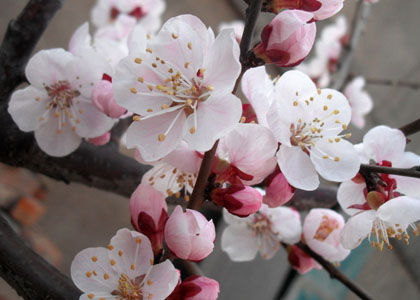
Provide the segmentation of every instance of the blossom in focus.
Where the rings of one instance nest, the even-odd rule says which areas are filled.
[[[24,72],[30,85],[13,93],[9,104],[8,111],[18,126],[20,130],[27,132],[34,131],[38,146],[50,156],[65,156],[76,150],[81,142],[82,138],[92,138],[100,136],[109,131],[115,122],[96,108],[91,100],[93,87],[109,69],[109,65],[98,57],[88,53],[83,57],[77,57],[62,49],[41,50],[31,58]]]
[[[91,18],[94,25],[99,28],[113,23],[121,15],[131,16],[137,20],[138,24],[145,28],[147,31],[152,32],[158,30],[161,24],[161,15],[165,9],[166,5],[163,0],[98,0],[91,12]]]
[[[277,207],[283,205],[289,201],[290,201],[294,194],[294,189],[288,182],[285,176],[277,169],[275,172],[265,179],[266,192],[263,198],[263,203],[267,204],[270,207]]]
[[[130,55],[120,63],[113,82],[117,103],[137,115],[127,132],[127,145],[138,149],[145,161],[155,161],[165,156],[174,150],[183,139],[192,150],[207,151],[213,146],[214,142],[232,129],[240,119],[242,111],[240,100],[231,93],[241,68],[239,61],[239,47],[234,37],[233,30],[223,30],[215,40],[212,30],[207,28],[199,19],[191,15],[181,15],[167,21],[153,40],[137,40],[131,46]]]
[[[223,22],[219,24],[219,32],[223,31],[225,29],[233,29],[234,31],[235,37],[238,43],[239,44],[240,44],[242,37],[244,29],[244,22],[241,20],[234,20],[236,21],[228,22]]]
[[[339,12],[343,7],[344,0],[316,0],[321,3],[321,7],[317,10],[313,12],[314,16],[314,19],[318,21],[326,19],[333,16]]]
[[[252,50],[257,57],[268,63],[272,63],[282,67],[291,67],[297,65],[302,62],[309,53],[314,43],[316,32],[316,27],[315,23],[307,23],[313,18],[313,14],[308,12],[297,10],[286,10],[279,13],[263,30],[261,34],[261,42],[255,46]]]
[[[365,81],[363,77],[357,77],[347,84],[344,90],[344,94],[347,98],[350,104],[352,111],[352,115],[351,120],[352,124],[359,128],[363,128],[365,124],[364,116],[372,110],[373,106],[373,102],[370,96],[364,89]]]
[[[176,286],[179,279],[179,274],[170,261],[167,260],[159,264],[153,265],[154,260],[153,253],[150,242],[146,236],[137,232],[126,229],[120,229],[111,240],[109,245],[105,248],[101,247],[84,249],[76,255],[71,265],[71,277],[76,286],[83,292],[79,299],[103,299],[107,298],[132,299],[148,299],[163,300],[170,295]]]
[[[344,219],[341,215],[334,211],[329,209],[312,209],[306,217],[303,224],[303,236],[308,247],[328,261],[333,262],[339,262],[345,259],[350,254],[350,250],[343,248],[341,241],[341,233],[345,223]]]
[[[101,146],[107,144],[110,140],[111,134],[109,131],[104,134],[100,136],[88,139],[88,142],[93,144],[97,146]]]
[[[119,118],[128,111],[117,104],[115,100],[111,82],[107,80],[103,80],[96,83],[92,92],[92,101],[95,106],[101,111],[111,118]]]
[[[409,239],[408,231],[410,227],[416,235],[418,231],[414,223],[420,219],[420,179],[389,174],[378,174],[378,181],[376,190],[368,191],[364,179],[359,175],[353,179],[342,183],[339,188],[337,197],[340,205],[345,212],[352,216],[345,225],[342,235],[342,242],[344,247],[352,249],[358,246],[364,238],[368,237],[372,245],[380,249],[385,245],[391,247],[389,238],[403,239],[407,244]],[[377,126],[367,132],[363,139],[363,143],[355,146],[358,150],[362,163],[367,163],[373,160],[377,165],[382,166],[401,168],[408,168],[420,165],[420,157],[412,152],[405,152],[406,138],[400,130],[390,128],[386,126]]]
[[[213,251],[215,236],[216,238],[215,228],[212,220],[208,221],[200,212],[188,209],[184,212],[179,204],[174,210],[167,221],[165,226],[164,233],[165,240],[169,249],[179,258],[186,260],[196,261],[200,261],[209,255]]]
[[[221,138],[217,150],[217,160],[214,161],[212,171],[217,174],[216,181],[225,182],[230,182],[231,184],[240,183],[251,185],[259,183],[273,171],[276,165],[275,153],[278,147],[277,143],[269,129],[257,124],[239,124],[225,136]]]
[[[142,159],[140,154],[137,151],[135,156],[140,163],[145,164],[152,164],[153,168],[146,172],[142,178],[142,183],[150,185],[165,195],[180,198],[183,191],[184,200],[188,201],[193,189],[202,160],[202,154],[193,150],[190,150],[185,142],[181,141],[177,148],[165,157],[155,162],[146,162]]]
[[[226,188],[218,188],[213,190],[212,193],[211,198],[214,203],[225,208],[232,214],[236,215],[240,217],[245,217],[256,212],[260,209],[262,202],[263,198],[260,192],[256,189],[249,186],[245,186],[241,184],[234,184]]]
[[[316,83],[318,87],[323,88],[328,86],[330,82],[330,73],[335,71],[340,54],[344,45],[347,41],[347,24],[344,16],[339,16],[334,23],[326,26],[323,30],[319,39],[315,45],[315,57],[308,62],[304,62],[295,68],[305,73]]]
[[[308,76],[298,71],[288,71],[277,80],[275,99],[271,105],[267,117],[269,126],[277,140],[281,143],[277,156],[279,166],[281,171],[292,186],[305,190],[315,190],[319,185],[318,174],[327,180],[340,182],[353,178],[359,170],[360,162],[356,151],[351,143],[344,139],[349,134],[340,134],[341,131],[346,129],[351,117],[351,109],[345,96],[336,90],[328,89],[319,90]]]
[[[215,280],[204,276],[192,275],[184,280],[178,285],[174,291],[166,300],[215,300],[218,298],[219,290],[219,283]]]
[[[222,235],[221,244],[222,250],[226,252],[232,261],[249,261],[255,258],[258,251],[264,259],[268,259],[272,258],[280,247],[280,241],[289,244],[294,244],[300,240],[301,230],[301,225],[299,213],[288,207],[283,207],[269,208],[267,205],[263,204],[258,212],[245,218],[241,218],[231,215],[225,209],[223,212],[224,220],[228,225]]]
[[[130,207],[131,222],[136,230],[147,236],[151,242],[154,253],[157,254],[162,250],[164,226],[168,218],[167,209],[167,205],[165,200],[163,194],[155,190],[152,186],[144,184],[140,184],[133,193],[130,198],[129,208]]]
[[[313,268],[320,269],[322,268],[312,257],[306,254],[303,250],[298,247],[300,246],[292,245],[287,247],[288,256],[288,260],[291,266],[296,270],[302,275],[312,270]]]

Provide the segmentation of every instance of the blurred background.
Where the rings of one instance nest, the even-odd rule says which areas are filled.
[[[35,249],[67,275],[74,255],[85,247],[105,246],[118,228],[130,226],[128,204],[128,199],[77,184],[69,185],[21,170],[0,166],[0,207],[21,224],[18,228]],[[420,0],[380,0],[372,9],[365,32],[357,48],[350,73],[366,77],[420,82],[420,20],[418,16],[420,9]],[[365,244],[355,250],[339,267],[373,295],[375,299],[420,299],[420,238],[411,237],[409,247],[399,243],[393,250],[378,251]],[[206,275],[221,282],[220,300],[242,299],[277,300],[281,283],[289,271],[286,254],[282,249],[271,261],[264,261],[259,258],[252,262],[244,263],[232,263],[219,247],[220,233],[215,250],[201,265]],[[351,128],[353,142],[357,143],[368,129],[378,124],[399,127],[418,118],[420,114],[420,91],[401,87],[368,85],[367,89],[374,101],[374,110],[367,118],[367,124],[364,130]],[[164,15],[164,20],[176,15],[187,13],[196,15],[216,31],[219,23],[242,18],[245,5],[239,0],[167,0],[167,9]],[[38,44],[38,49],[61,47],[66,48],[73,31],[90,17],[90,9],[96,0],[67,0],[62,9],[58,12]],[[327,274],[321,270],[297,277],[284,299],[357,299],[338,282],[329,279]],[[0,37],[4,34],[9,20],[15,17],[28,1],[21,0],[0,0]],[[21,299],[0,278],[0,300]],[[356,0],[346,0],[342,12],[350,24]],[[420,153],[420,135],[418,134],[408,146],[409,150]],[[259,23],[259,30],[274,16],[264,13]],[[318,35],[322,27],[333,20],[319,22]],[[222,230],[223,224],[219,224],[218,233]]]

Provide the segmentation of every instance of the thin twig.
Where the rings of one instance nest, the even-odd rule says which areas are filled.
[[[397,168],[382,166],[363,164],[361,164],[360,169],[360,171],[365,171],[379,173],[386,174],[390,174],[404,176],[409,177],[420,178],[420,166],[418,166],[410,168]]]
[[[340,62],[338,70],[335,74],[335,79],[332,85],[331,85],[333,89],[340,90],[342,89],[348,76],[355,49],[360,39],[365,27],[370,11],[370,4],[362,0],[359,0],[355,12],[351,28],[350,35],[350,41],[348,45],[344,47],[339,61]]]
[[[394,87],[403,87],[410,88],[415,90],[420,89],[420,82],[411,82],[399,80],[386,79],[372,78],[365,78],[365,82],[368,84],[375,85],[382,85]]]
[[[420,119],[418,119],[410,123],[399,128],[404,134],[406,136],[408,136],[416,133],[420,131]]]
[[[78,299],[81,293],[73,284],[71,280],[62,274],[26,245],[8,224],[4,217],[0,215],[0,274],[17,292],[21,296],[25,299],[37,300],[54,299],[71,300]]]
[[[332,264],[313,251],[307,246],[301,243],[297,244],[297,246],[308,255],[318,262],[329,274],[331,278],[339,281],[358,296],[361,298],[359,299],[369,300],[374,299],[368,295],[366,291],[365,291],[349,278]]]

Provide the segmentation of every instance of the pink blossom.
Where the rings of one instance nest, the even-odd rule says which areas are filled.
[[[315,21],[316,20],[323,20],[328,18],[331,17],[339,12],[343,7],[344,0],[316,0],[321,3],[321,7],[317,10],[313,12]]]
[[[199,19],[191,15],[181,15],[167,21],[155,38],[149,41],[145,39],[132,44],[130,50],[130,56],[120,62],[116,75],[113,80],[116,100],[120,105],[137,114],[127,133],[127,145],[138,149],[145,161],[155,161],[171,153],[183,139],[192,150],[203,151],[209,150],[217,139],[229,132],[239,121],[242,110],[240,99],[230,93],[240,72],[239,47],[234,38],[233,30],[223,30],[215,40],[212,30],[208,29]]]
[[[365,82],[364,78],[359,76],[354,79],[345,87],[344,91],[344,95],[348,98],[352,111],[352,116],[351,120],[352,124],[359,128],[363,128],[365,124],[365,118],[364,120],[365,115],[371,111],[373,107],[373,102],[370,96],[364,89]]]
[[[21,130],[26,132],[34,131],[37,144],[43,151],[52,156],[65,156],[76,150],[81,142],[82,138],[92,138],[100,136],[109,131],[115,122],[96,108],[91,101],[91,95],[94,84],[100,81],[103,75],[109,69],[109,65],[99,57],[88,53],[82,57],[77,57],[62,49],[41,50],[31,58],[26,68],[25,73],[30,85],[13,93],[9,104],[8,111]]]
[[[89,142],[97,146],[101,146],[106,144],[110,141],[111,133],[109,131],[104,134],[100,136],[92,138],[89,138],[88,141]]]
[[[225,29],[233,29],[234,31],[235,37],[238,43],[240,44],[242,38],[244,27],[244,22],[241,20],[234,20],[236,21],[228,22],[223,22],[219,24],[219,32],[223,31]]]
[[[224,220],[228,225],[222,235],[221,244],[222,250],[226,252],[232,261],[249,261],[255,258],[258,251],[264,259],[271,259],[280,247],[280,241],[289,244],[294,244],[300,240],[301,232],[301,224],[299,214],[291,208],[283,207],[269,208],[267,205],[263,204],[258,212],[245,218],[240,218],[232,215],[225,210],[223,211]]]
[[[296,270],[302,275],[312,270],[313,268],[320,269],[322,268],[312,257],[308,255],[296,245],[292,245],[287,247],[288,255],[288,260],[291,266]]]
[[[165,240],[169,248],[178,258],[196,261],[200,261],[209,255],[213,251],[215,236],[216,238],[215,228],[212,220],[208,221],[200,212],[188,209],[184,212],[179,204],[174,210],[167,221],[164,231]]]
[[[323,20],[327,18],[331,17],[337,13],[342,9],[344,0],[269,0],[266,9],[275,13],[279,13],[283,9],[294,9],[311,12],[313,13],[313,20]]]
[[[270,207],[277,207],[283,205],[289,201],[290,201],[294,194],[294,189],[288,182],[285,176],[280,172],[275,172],[274,174],[269,176],[265,181],[266,187],[266,192],[262,201]]]
[[[150,299],[163,300],[170,295],[175,288],[179,279],[179,274],[170,261],[167,260],[159,264],[153,265],[154,258],[150,242],[147,237],[137,232],[126,229],[120,229],[111,240],[109,245],[105,248],[101,247],[84,249],[76,255],[71,265],[71,277],[76,286],[83,292],[79,299],[96,299],[113,298],[118,297],[122,299]]]
[[[256,55],[267,63],[273,63],[282,67],[289,67],[297,65],[302,62],[309,53],[312,48],[315,39],[316,31],[316,27],[315,23],[307,23],[315,16],[311,13],[297,10],[286,10],[281,12],[271,21],[269,25],[265,26],[261,34],[261,42],[252,49]]]
[[[97,28],[103,27],[114,22],[120,15],[130,16],[136,19],[138,23],[148,31],[152,33],[161,27],[161,16],[166,6],[164,0],[98,0],[91,13],[92,22]]]
[[[341,243],[341,233],[345,223],[342,216],[334,211],[329,209],[312,209],[306,217],[303,226],[303,236],[308,247],[328,261],[333,262],[339,262],[345,259],[350,253],[350,251],[344,248]]]
[[[140,184],[131,196],[129,205],[130,207],[131,222],[136,230],[147,236],[150,240],[155,254],[158,254],[162,248],[163,236],[164,227],[168,217],[167,210],[167,205],[163,195],[152,187],[150,185]]]
[[[118,118],[127,112],[127,110],[117,104],[115,100],[111,82],[107,80],[102,80],[97,83],[94,88],[92,92],[92,102],[99,110],[103,112],[107,115],[112,118]]]
[[[217,175],[217,181],[226,181],[232,184],[239,183],[250,185],[259,183],[274,170],[276,163],[275,154],[278,147],[277,143],[273,135],[269,129],[257,124],[241,124],[237,125],[234,129],[225,136],[221,138],[217,150],[217,154],[218,160],[214,162],[213,170]]]
[[[215,300],[218,298],[219,290],[219,284],[217,281],[207,277],[194,275],[185,279],[181,284],[177,286],[173,293],[166,300]]]
[[[262,202],[262,196],[260,192],[256,189],[249,186],[245,186],[240,184],[234,184],[227,188],[219,188],[212,191],[212,201],[218,205],[225,207],[230,213],[236,215],[240,217],[245,217],[256,212],[260,209]]]

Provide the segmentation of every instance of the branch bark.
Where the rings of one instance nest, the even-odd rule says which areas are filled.
[[[364,164],[361,164],[360,168],[360,172],[364,171],[377,173],[390,174],[404,176],[418,178],[420,178],[420,166],[418,166],[410,168],[397,168],[381,166]]]
[[[420,131],[420,119],[418,119],[410,123],[399,128],[404,134],[406,137],[410,135],[414,134]]]
[[[25,299],[38,300],[54,299],[71,300],[78,299],[81,293],[73,284],[70,279],[63,275],[46,261],[27,246],[9,225],[2,215],[0,218],[0,274],[17,292],[21,296]]]

